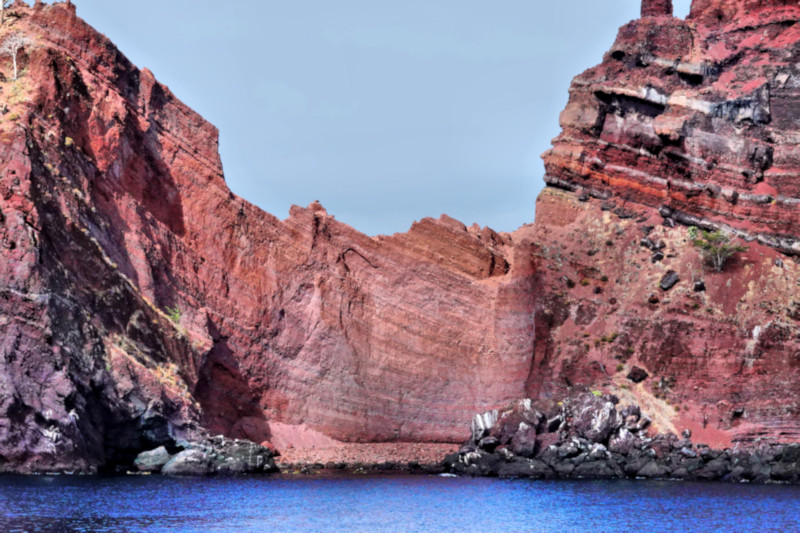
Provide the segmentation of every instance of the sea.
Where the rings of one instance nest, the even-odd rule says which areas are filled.
[[[145,532],[339,532],[556,532],[781,531],[800,531],[800,486],[657,481],[545,481],[406,475],[322,475],[301,477],[290,476],[219,478],[171,478],[156,476],[114,477],[74,477],[66,476],[0,477],[0,532],[74,531]]]

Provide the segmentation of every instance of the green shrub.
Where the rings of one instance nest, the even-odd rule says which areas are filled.
[[[166,307],[165,312],[171,321],[177,324],[180,322],[182,315],[181,309],[177,306],[173,307],[175,308]]]
[[[693,226],[689,228],[689,236],[692,243],[695,247],[699,249],[704,260],[718,272],[722,271],[725,263],[737,253],[747,251],[747,247],[734,243],[736,237],[721,230],[716,230],[712,232],[704,230],[700,230]]]

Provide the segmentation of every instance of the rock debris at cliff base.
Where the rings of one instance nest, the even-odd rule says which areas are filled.
[[[766,443],[744,449],[715,450],[706,445],[692,443],[690,430],[686,430],[679,436],[672,433],[650,435],[651,420],[637,404],[619,405],[619,398],[594,391],[574,392],[559,402],[522,400],[505,408],[475,415],[471,427],[471,438],[460,450],[445,458],[445,467],[452,473],[471,476],[490,476],[544,479],[667,479],[767,483],[800,483],[800,444],[779,445]]]

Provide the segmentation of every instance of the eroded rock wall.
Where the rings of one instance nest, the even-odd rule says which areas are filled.
[[[679,220],[702,226],[727,226],[792,254],[800,253],[798,207],[800,203],[800,142],[800,26],[800,8],[795,1],[695,1],[687,21],[665,16],[648,16],[625,25],[601,64],[576,77],[571,86],[569,103],[561,116],[562,131],[544,158],[549,185],[604,198],[613,198],[671,210]],[[642,11],[657,10],[646,1]]]
[[[798,323],[800,272],[797,265],[800,191],[800,105],[800,23],[800,8],[795,1],[696,1],[687,20],[669,17],[660,2],[644,2],[643,17],[624,26],[602,63],[575,78],[561,121],[563,130],[544,157],[549,187],[537,200],[535,241],[540,245],[541,285],[547,288],[539,297],[535,359],[528,390],[532,397],[563,394],[570,385],[606,386],[609,391],[635,396],[660,417],[660,431],[693,430],[698,441],[718,446],[766,441],[791,442],[800,438],[800,405],[796,391],[800,330]],[[732,259],[719,274],[712,271],[690,242],[687,225],[709,229],[720,228],[740,236],[749,250]],[[633,364],[647,369],[650,377],[638,385],[625,379]]]
[[[26,6],[17,2],[2,33],[22,32],[33,41],[20,55],[25,75],[14,81],[6,71],[1,93],[8,109],[0,122],[3,138],[0,219],[2,241],[0,303],[3,356],[0,371],[0,468],[15,470],[65,469],[91,470],[113,462],[130,462],[138,452],[199,437],[203,429],[260,442],[271,439],[269,422],[295,425],[347,441],[413,440],[454,442],[464,439],[463,421],[474,412],[522,395],[532,356],[533,248],[525,236],[500,235],[444,217],[417,222],[408,233],[372,239],[335,220],[318,204],[294,209],[283,222],[230,193],[223,180],[216,129],[180,102],[146,70],[140,72],[104,37],[78,18],[70,4]]]
[[[78,19],[71,4],[16,4],[2,32],[22,31],[34,41],[21,54],[23,77],[1,83],[0,166],[0,471],[92,470],[115,464],[131,465],[137,453],[162,447],[170,454],[207,439],[207,431],[264,442],[280,429],[280,440],[462,442],[471,416],[523,397],[554,399],[581,385],[642,405],[658,432],[692,430],[696,441],[718,446],[796,441],[800,436],[797,366],[800,349],[800,266],[786,255],[798,252],[797,186],[798,6],[791,2],[696,2],[688,21],[673,18],[669,1],[643,4],[644,17],[625,26],[601,65],[577,77],[561,120],[564,130],[545,157],[548,187],[538,199],[536,224],[506,235],[444,217],[416,222],[407,233],[371,238],[340,223],[316,202],[281,221],[232,194],[224,184],[215,128],[185,106],[147,71],[139,71],[103,36]],[[749,248],[718,273],[708,270],[689,241],[685,224],[725,228],[747,238]],[[644,373],[637,383],[627,379],[635,365]]]

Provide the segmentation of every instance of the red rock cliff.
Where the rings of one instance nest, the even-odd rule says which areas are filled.
[[[643,18],[626,25],[601,65],[575,78],[562,119],[563,131],[545,157],[548,187],[538,200],[536,224],[505,235],[445,218],[422,220],[404,234],[370,238],[335,220],[316,202],[280,221],[232,194],[226,187],[217,150],[217,131],[144,71],[139,71],[104,37],[79,20],[70,4],[14,6],[0,38],[18,30],[31,39],[20,55],[24,75],[14,81],[5,62],[0,125],[0,471],[88,470],[130,462],[138,451],[200,438],[206,429],[236,437],[287,442],[308,432],[347,441],[459,442],[465,439],[471,415],[524,396],[555,397],[574,385],[588,385],[634,400],[654,415],[657,430],[694,429],[697,442],[721,443],[800,439],[798,264],[782,254],[798,251],[798,96],[800,92],[798,10],[795,2],[695,2],[689,20],[672,19],[670,2],[652,0],[643,4]],[[681,224],[726,228],[751,241],[748,249],[717,274],[704,267]],[[625,378],[635,365],[650,376],[637,385]],[[667,291],[658,286],[670,269],[681,279]],[[694,291],[694,282],[703,280],[706,291]]]
[[[8,108],[1,121],[0,225],[2,286],[0,290],[0,469],[23,470],[70,468],[89,470],[115,461],[124,462],[141,449],[191,438],[203,428],[260,442],[271,438],[270,422],[298,425],[347,441],[460,441],[467,435],[463,423],[472,413],[523,395],[532,355],[533,247],[526,239],[465,226],[447,217],[416,222],[408,233],[372,239],[333,219],[319,204],[294,209],[283,222],[233,195],[226,187],[217,150],[217,131],[144,71],[137,70],[107,40],[77,17],[69,4],[27,6],[16,3],[2,33],[23,32],[31,41],[19,55],[26,71],[15,81],[7,70],[1,93]]]
[[[715,445],[748,444],[761,440],[796,441],[800,436],[800,401],[798,395],[800,271],[796,259],[800,249],[800,69],[800,6],[794,1],[694,1],[688,20],[672,18],[654,2],[644,2],[642,19],[626,24],[601,64],[575,78],[561,121],[563,130],[544,157],[549,186],[537,202],[536,241],[541,245],[540,270],[549,293],[540,295],[546,325],[537,319],[536,360],[528,393],[544,396],[574,383],[606,386],[623,395],[636,395],[662,416],[661,430],[695,429],[698,439]],[[726,229],[748,240],[750,249],[717,274],[707,268],[689,242],[686,225]],[[651,377],[638,386],[624,378],[633,365],[646,368]],[[670,269],[682,280],[667,292],[658,286]],[[706,289],[694,291],[695,281],[704,281]]]
[[[548,184],[570,190],[582,190],[597,197],[614,197],[656,207],[695,224],[724,225],[792,254],[799,254],[800,154],[797,135],[800,130],[800,79],[797,71],[800,8],[795,1],[703,1],[694,1],[690,17],[686,21],[670,17],[646,17],[625,25],[603,63],[573,80],[569,102],[560,119],[563,131],[545,157]]]

